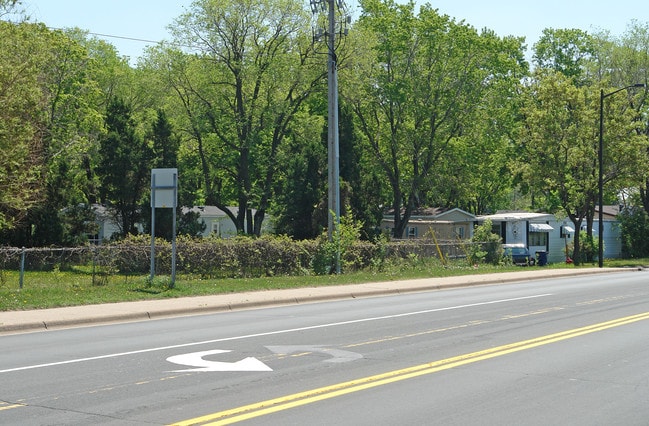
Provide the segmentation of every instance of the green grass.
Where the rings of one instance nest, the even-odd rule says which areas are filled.
[[[649,259],[645,258],[639,259],[609,259],[605,260],[604,265],[606,267],[649,267]]]
[[[513,266],[469,265],[464,261],[457,261],[443,267],[437,259],[412,259],[389,265],[380,270],[366,270],[338,275],[318,276],[290,276],[226,279],[201,279],[197,277],[178,275],[172,289],[170,276],[156,276],[151,283],[148,276],[116,275],[95,277],[94,283],[91,269],[77,268],[70,271],[34,272],[25,272],[22,290],[19,284],[19,275],[17,271],[0,270],[0,311],[36,309],[115,302],[170,298],[277,289],[362,283],[368,282],[451,276],[512,271],[519,271],[520,267]],[[649,265],[649,259],[607,261],[604,266],[627,267],[642,265]],[[574,268],[574,265],[554,264],[544,268]],[[596,265],[587,264],[583,267],[591,267]]]

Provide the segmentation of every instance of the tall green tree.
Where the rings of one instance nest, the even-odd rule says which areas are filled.
[[[649,140],[649,22],[632,21],[623,35],[615,37],[607,33],[601,33],[597,35],[600,79],[613,89],[639,83],[646,84],[644,89],[638,88],[634,89],[633,97],[627,97],[628,105],[637,111],[638,133]],[[646,166],[633,174],[634,179],[627,182],[629,188],[638,188],[640,195],[639,199],[645,211],[649,214],[649,172]],[[604,129],[607,136],[608,129]]]
[[[339,121],[340,132],[339,136],[341,195],[341,215],[350,215],[355,222],[361,225],[360,234],[362,238],[371,240],[377,236],[378,226],[383,215],[383,205],[386,186],[382,181],[383,174],[372,163],[368,158],[371,154],[363,152],[363,141],[356,129],[353,110],[343,101],[340,108]],[[328,217],[325,211],[325,219]],[[327,141],[323,140],[326,146]]]
[[[88,152],[94,151],[93,146],[96,142],[96,136],[101,130],[101,114],[97,100],[100,93],[95,81],[90,76],[91,60],[86,49],[73,37],[69,33],[57,30],[47,33],[47,52],[49,59],[41,68],[42,75],[41,79],[43,93],[47,102],[46,115],[47,119],[43,134],[43,144],[46,166],[44,177],[46,189],[42,202],[32,213],[32,226],[36,245],[62,244],[64,240],[71,242],[79,241],[89,231],[77,236],[68,235],[68,231],[82,231],[84,223],[92,223],[94,218],[88,209],[77,210],[86,214],[79,217],[80,224],[65,223],[76,219],[78,215],[64,215],[75,206],[88,204],[86,193],[88,176],[83,169],[83,162]]]
[[[12,229],[23,220],[30,208],[37,204],[44,187],[41,173],[44,167],[43,144],[43,130],[46,126],[47,117],[44,110],[46,103],[40,82],[41,68],[47,59],[45,38],[41,36],[47,30],[43,27],[25,23],[17,24],[0,21],[0,105],[0,150],[2,154],[0,158],[0,230]]]
[[[301,2],[293,0],[225,0],[197,0],[174,26],[177,41],[197,47],[202,53],[195,56],[175,55],[167,66],[169,81],[177,95],[185,114],[183,126],[190,131],[201,167],[205,202],[219,207],[231,217],[238,231],[258,235],[272,199],[275,176],[278,168],[277,155],[293,119],[309,93],[322,78],[323,72],[314,67],[309,13]],[[236,215],[225,207],[233,203],[239,207]]]
[[[148,185],[153,154],[151,149],[142,138],[136,133],[135,124],[130,107],[117,97],[109,104],[106,116],[106,135],[101,139],[100,153],[101,159],[97,172],[101,179],[100,199],[114,210],[116,223],[120,225],[122,234],[138,234],[137,224],[140,220],[140,212],[139,208]]]
[[[520,83],[528,72],[521,50],[522,39],[511,37],[500,39],[488,30],[483,30],[481,37],[488,43],[500,45],[500,49],[494,49],[494,54],[487,59],[489,68],[496,78],[492,78],[471,118],[462,124],[461,134],[451,140],[445,153],[439,158],[435,174],[443,176],[443,179],[432,179],[426,194],[426,202],[430,205],[455,206],[474,214],[481,215],[504,209],[514,209],[514,189],[516,185],[517,170],[513,167],[518,139],[517,131],[520,124],[520,102],[522,87]],[[501,49],[509,49],[509,55],[501,55]],[[521,52],[514,62],[517,52]]]
[[[578,264],[581,260],[580,230],[583,221],[594,204],[597,187],[597,136],[595,124],[597,120],[595,95],[593,91],[587,94],[588,88],[579,89],[574,84],[572,79],[558,72],[548,71],[537,74],[537,78],[529,88],[527,101],[524,108],[525,123],[522,129],[521,139],[522,145],[525,150],[520,167],[524,170],[523,175],[531,187],[538,188],[559,200],[561,206],[576,228],[573,257]]]
[[[462,136],[473,119],[484,97],[495,82],[517,73],[523,59],[521,43],[507,44],[490,33],[480,34],[471,27],[440,15],[429,5],[422,6],[416,16],[414,12],[414,2],[399,5],[390,0],[367,0],[361,2],[363,11],[356,28],[362,32],[368,54],[358,61],[353,75],[346,75],[345,94],[357,117],[358,127],[364,137],[371,152],[390,186],[392,194],[390,204],[394,213],[394,236],[400,238],[403,234],[414,209],[424,204],[426,191],[433,181],[443,181],[443,177],[438,175],[440,159],[447,153],[455,139]],[[497,68],[495,58],[503,65]]]
[[[308,112],[301,114],[292,127],[288,140],[281,152],[279,161],[283,166],[277,180],[276,198],[277,204],[272,212],[276,231],[299,239],[314,238],[320,235],[328,224],[327,198],[328,134],[325,117],[327,117],[327,94],[323,89],[322,93],[316,93],[310,98]],[[357,222],[362,224],[361,234],[364,239],[371,239],[376,233],[376,225],[380,222],[383,186],[380,179],[363,156],[361,142],[354,128],[353,113],[343,102],[340,107],[339,116],[339,141],[340,163],[339,175],[341,191],[341,211],[343,215],[350,214]]]
[[[3,40],[8,46],[1,50],[9,56],[3,62],[8,77],[15,72],[23,77],[5,85],[11,87],[31,79],[32,85],[31,90],[20,94],[23,104],[21,108],[28,119],[3,122],[14,131],[29,128],[34,133],[32,161],[39,158],[40,164],[27,167],[26,171],[33,174],[32,178],[21,178],[21,173],[9,173],[22,181],[20,185],[25,199],[21,206],[23,211],[19,227],[14,233],[13,243],[23,245],[68,244],[78,242],[83,235],[71,235],[70,232],[82,232],[84,223],[93,222],[90,215],[68,214],[81,204],[87,205],[92,202],[94,176],[88,160],[96,157],[98,136],[102,131],[102,113],[105,106],[101,104],[101,91],[94,77],[95,63],[85,46],[83,33],[77,30],[64,31],[47,29],[44,25],[24,22],[19,24],[3,23]],[[28,201],[34,181],[33,176],[38,176],[39,185],[42,190],[32,202]],[[16,148],[22,146],[15,137]],[[78,219],[82,223],[70,223]]]
[[[326,199],[325,199],[327,179],[327,155],[326,144],[321,141],[322,118],[302,113],[294,125],[287,143],[283,147],[277,160],[282,166],[282,170],[277,176],[275,193],[277,194],[277,201],[272,210],[275,231],[280,234],[285,234],[297,239],[313,239],[320,235],[327,224]]]
[[[550,71],[539,71],[528,89],[523,110],[525,120],[521,135],[522,146],[526,151],[520,166],[529,184],[546,192],[551,197],[555,197],[578,231],[585,219],[593,214],[598,194],[598,136],[599,90],[587,86],[577,87],[572,79],[561,73]],[[622,97],[609,99],[605,106],[606,148],[604,158],[604,184],[611,189],[633,173],[646,159],[643,153],[646,149],[646,140],[637,134],[636,112],[630,108],[628,100]],[[580,252],[581,248],[579,232],[575,232],[573,256],[576,262],[581,261]]]

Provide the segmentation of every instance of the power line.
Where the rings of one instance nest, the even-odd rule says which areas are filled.
[[[90,35],[104,37],[135,41],[142,42],[159,44],[163,41],[158,41],[143,39],[131,37],[112,35],[99,33],[89,32],[87,33]]]
[[[88,31],[87,34],[89,35],[108,38],[112,38],[139,42],[159,44],[165,42],[162,40],[151,40],[132,37],[122,36],[107,34],[91,32]],[[171,45],[179,47],[182,47],[190,49],[199,49],[195,46],[184,45],[180,44],[171,42],[166,42]],[[56,30],[65,31],[65,28],[47,27],[52,30]]]
[[[157,44],[163,41],[148,40],[139,38],[122,36],[107,34],[91,32],[87,31],[87,34],[95,36],[110,38],[114,38],[119,39],[135,41],[149,43],[153,43]],[[51,30],[66,31],[67,28],[47,27]]]

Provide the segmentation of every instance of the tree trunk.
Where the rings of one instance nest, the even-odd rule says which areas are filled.
[[[579,217],[571,216],[570,218],[574,226],[575,230],[575,234],[573,242],[573,249],[572,258],[575,265],[579,265],[581,262],[581,250],[580,233],[581,225],[583,221],[583,217]]]

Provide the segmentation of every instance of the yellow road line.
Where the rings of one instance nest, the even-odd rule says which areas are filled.
[[[649,319],[649,312],[569,330],[532,339],[518,342],[419,365],[353,380],[247,405],[175,423],[174,426],[185,426],[202,424],[207,425],[226,425],[308,404],[375,387],[445,370],[468,364],[497,357],[580,336],[644,320]]]
[[[23,404],[13,404],[11,405],[0,405],[0,411],[8,410],[11,409],[15,408],[24,407],[27,405]]]

